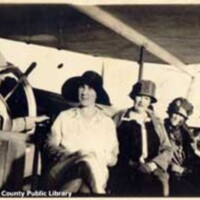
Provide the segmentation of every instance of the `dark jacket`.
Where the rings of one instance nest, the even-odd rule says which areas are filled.
[[[155,115],[153,111],[149,110],[147,112],[148,115],[151,120],[151,124],[152,128],[150,128],[153,136],[158,141],[155,146],[152,138],[152,142],[151,146],[152,149],[157,146],[156,155],[154,150],[154,153],[150,160],[147,161],[156,163],[158,167],[166,171],[168,167],[172,157],[172,150],[170,142],[165,129],[160,119],[156,116]],[[127,109],[120,112],[114,116],[114,120],[117,126],[119,143],[121,143],[121,138],[125,138],[126,142],[126,144],[121,144],[121,146],[129,146],[129,150],[126,151],[130,151],[130,149],[133,153],[135,152],[135,148],[137,148],[137,144],[133,145],[132,144],[130,140],[137,140],[138,138],[139,137],[132,138],[134,137],[130,138],[128,137],[129,133],[125,131],[133,131],[129,129],[121,129],[123,125],[123,117],[128,115],[131,110],[131,108]],[[131,155],[127,152],[128,156],[126,154],[126,159],[131,159]],[[138,131],[133,128],[134,133]],[[126,153],[124,152],[120,152],[121,154]],[[150,140],[148,138],[147,144]]]
[[[171,162],[171,166],[173,164],[177,165],[186,169],[191,169],[189,170],[195,171],[200,168],[199,167],[200,161],[199,157],[196,156],[192,147],[191,144],[193,141],[192,134],[189,129],[189,128],[185,123],[178,128],[173,128],[170,124],[169,119],[165,119],[164,122],[165,127],[171,143],[172,144],[173,158]],[[178,147],[182,151],[177,152]]]

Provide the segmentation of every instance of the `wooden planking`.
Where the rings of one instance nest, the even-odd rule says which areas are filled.
[[[25,164],[25,157],[26,143],[22,142],[10,141],[8,141],[8,148],[6,153],[6,157],[4,173],[4,187],[9,190],[13,191],[14,190],[21,190],[23,185],[23,181]]]
[[[5,171],[6,158],[7,154],[6,153],[8,149],[8,141],[2,140],[0,140],[0,161],[1,159],[0,166],[0,188],[2,188],[2,185],[3,187],[5,181],[4,181],[5,179],[5,175],[4,177]]]
[[[6,189],[11,191],[14,190],[18,190],[22,189],[24,172],[25,157],[25,153],[26,145],[24,142],[19,142],[7,140],[0,140],[0,161],[1,159],[0,166],[0,189]]]
[[[9,190],[18,190],[22,189],[24,173],[25,161],[25,157],[26,143],[29,139],[30,135],[21,133],[16,133],[10,132],[0,131],[0,161],[1,159],[0,166],[0,186],[1,190],[3,188]]]
[[[31,135],[22,133],[12,132],[4,131],[0,131],[0,140],[8,140],[21,142],[25,142],[29,140]]]

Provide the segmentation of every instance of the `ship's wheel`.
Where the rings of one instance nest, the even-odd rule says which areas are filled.
[[[0,107],[1,125],[1,129],[5,131],[7,131],[11,130],[12,124],[12,120],[13,118],[29,116],[36,116],[36,103],[32,87],[31,86],[27,79],[28,74],[32,71],[33,67],[34,66],[30,66],[26,72],[24,73],[17,67],[10,65],[0,69],[0,78],[1,82],[0,87]]]

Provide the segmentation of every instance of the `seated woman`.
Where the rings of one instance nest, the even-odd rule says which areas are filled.
[[[85,193],[106,193],[106,186],[109,175],[108,171],[108,167],[116,164],[118,152],[118,144],[114,122],[99,109],[96,105],[101,97],[106,95],[106,93],[102,86],[103,84],[101,76],[92,71],[87,71],[80,78],[78,84],[78,97],[80,105],[77,107],[61,112],[55,121],[53,125],[45,146],[47,155],[50,160],[54,161],[46,175],[43,183],[46,190],[54,190]]]
[[[171,196],[199,196],[200,192],[199,193],[200,181],[200,159],[198,153],[199,153],[197,147],[193,146],[195,143],[195,138],[192,133],[187,124],[188,118],[192,115],[193,111],[193,105],[185,98],[180,97],[175,99],[169,104],[167,112],[169,116],[165,119],[164,124],[168,134],[172,146],[173,156],[169,168],[171,192]]]
[[[155,95],[156,91],[156,86],[154,82],[149,80],[141,80],[133,85],[130,97],[133,101],[133,107],[118,112],[114,117],[116,123],[119,143],[120,150],[119,157],[117,164],[111,171],[110,185],[113,192],[123,196],[169,196],[169,187],[168,183],[169,177],[167,169],[171,160],[172,153],[171,146],[162,122],[156,115],[152,109],[153,105],[157,100]]]

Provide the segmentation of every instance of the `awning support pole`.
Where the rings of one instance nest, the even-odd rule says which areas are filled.
[[[82,6],[72,5],[74,8],[85,14],[103,25],[111,30],[112,30],[126,39],[139,46],[145,46],[145,50],[171,65],[174,66],[183,72],[191,77],[193,76],[190,72],[186,67],[186,64],[183,62],[178,58],[166,50],[150,39],[138,31],[115,16],[99,7],[95,6]]]
[[[142,79],[143,75],[144,63],[144,59],[145,47],[143,46],[141,46],[140,51],[139,63],[138,61],[139,65],[139,70],[138,81],[140,81]]]

